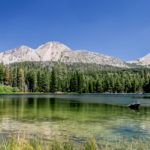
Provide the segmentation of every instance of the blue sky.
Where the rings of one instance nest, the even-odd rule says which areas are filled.
[[[150,0],[0,0],[0,51],[11,49],[21,45],[26,45],[35,48],[40,45],[49,41],[58,41],[63,43],[67,45],[73,49],[85,49],[118,57],[124,60],[132,60],[145,55],[145,54],[150,53]]]

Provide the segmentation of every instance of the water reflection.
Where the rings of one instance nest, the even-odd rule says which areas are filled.
[[[94,100],[94,96],[91,97],[91,101],[89,103],[89,97],[79,96],[75,99],[70,96],[69,98],[63,97],[54,97],[48,96],[44,97],[30,96],[8,96],[2,97],[1,95],[0,102],[0,131],[1,135],[20,132],[24,132],[31,136],[32,135],[39,135],[51,140],[52,136],[62,140],[68,138],[77,141],[80,139],[84,139],[95,136],[97,140],[107,139],[109,137],[113,137],[115,136],[117,140],[122,136],[129,138],[138,138],[142,137],[146,138],[150,137],[150,126],[149,128],[150,120],[150,107],[142,107],[137,111],[131,110],[125,105],[120,105],[121,97],[117,97],[118,103],[116,101],[116,97],[111,97],[111,101],[105,97],[100,97],[98,102],[97,99],[97,95]],[[101,99],[107,101],[107,103],[101,103],[100,101]],[[117,103],[112,103],[113,100]],[[129,101],[129,98],[126,99]],[[88,101],[85,100],[88,99]]]

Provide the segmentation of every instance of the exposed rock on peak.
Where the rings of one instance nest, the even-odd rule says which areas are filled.
[[[22,45],[16,48],[17,49],[29,49],[31,48],[25,45]]]
[[[61,57],[61,62],[70,63],[81,63],[79,62],[83,63],[96,64],[107,65],[119,67],[127,67],[127,65],[121,60],[117,58],[110,56],[102,54],[92,52],[85,50],[75,50],[77,51],[72,51],[68,53],[64,52],[62,58]]]
[[[71,51],[71,49],[65,45],[61,43],[57,42],[49,42],[47,43],[46,43],[38,47],[36,51],[41,57],[41,61],[56,61],[60,60],[61,56],[62,56],[62,52],[66,52]]]
[[[40,61],[40,58],[38,54],[31,48],[23,45],[23,46],[18,47],[14,49],[6,51],[2,53],[0,53],[0,61],[4,64],[9,64],[17,62],[32,61]]]
[[[57,42],[53,41],[55,42],[49,42],[44,44],[40,46],[36,49],[35,50],[29,47],[23,45],[12,50],[6,51],[2,53],[0,53],[0,62],[2,62],[5,64],[9,64],[17,62],[32,61],[57,61],[69,64],[72,63],[84,63],[95,64],[108,65],[120,67],[128,67],[125,62],[121,60],[114,57],[102,54],[92,52],[85,50],[78,50],[74,51],[72,50],[67,46],[61,43]]]
[[[136,60],[132,61],[128,61],[128,63],[133,64],[146,66],[150,65],[150,53],[148,54],[143,57],[139,58]]]

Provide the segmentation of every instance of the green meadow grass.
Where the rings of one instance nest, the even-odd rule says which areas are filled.
[[[0,145],[0,150],[148,150],[150,149],[150,145],[149,141],[141,140],[131,140],[130,142],[122,141],[111,144],[107,142],[105,143],[97,143],[95,139],[93,139],[93,138],[85,142],[76,144],[70,141],[64,142],[59,141],[55,140],[49,141],[45,141],[38,139],[28,139],[21,137],[16,137],[12,138],[3,140]]]

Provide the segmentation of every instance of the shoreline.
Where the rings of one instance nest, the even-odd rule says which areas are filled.
[[[3,95],[96,95],[111,96],[135,96],[133,95],[140,96],[145,96],[147,98],[148,96],[148,98],[150,97],[150,93],[81,93],[73,92],[75,93],[70,92],[66,93],[68,92],[57,92],[53,93],[49,92],[48,93],[40,92],[10,92],[12,93],[8,92],[9,93],[5,92],[4,93],[2,92],[1,91],[0,96]]]

